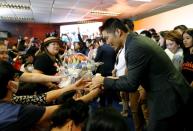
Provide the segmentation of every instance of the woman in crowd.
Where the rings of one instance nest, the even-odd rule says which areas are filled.
[[[173,30],[174,31],[170,31],[166,34],[165,38],[166,42],[166,47],[165,51],[166,53],[169,57],[173,63],[177,70],[181,70],[182,65],[183,61],[183,51],[181,47],[183,43],[182,44],[182,39],[180,34],[177,31]]]
[[[56,75],[59,70],[59,68],[62,64],[62,63],[59,56],[59,52],[60,46],[59,47],[60,41],[57,37],[53,37],[53,36],[45,39],[41,46],[41,48],[39,52],[36,55],[34,63],[34,68],[33,72],[47,75]],[[46,92],[47,91],[51,89],[58,89],[57,84],[49,82],[47,83],[45,83],[39,84],[35,86],[35,90],[37,93],[37,94]]]
[[[96,56],[97,50],[97,49],[100,45],[99,44],[99,40],[97,39],[93,39],[91,43],[88,45],[89,49],[88,56],[89,59],[94,60]]]
[[[181,34],[179,35],[182,35],[184,31],[186,31],[188,28],[184,25],[177,25],[179,26],[175,26],[174,29],[176,31]]]
[[[24,61],[20,68],[20,71],[24,72],[28,72],[31,73],[33,71],[34,67],[33,68],[34,55],[32,54],[26,54],[22,57],[24,57]]]
[[[59,76],[50,76],[42,74],[36,73],[28,73],[24,72],[26,73],[21,72],[22,75],[18,78],[19,80],[20,81],[31,82],[35,83],[33,82],[50,82],[48,81],[55,82],[60,82],[63,77]],[[8,54],[8,50],[6,46],[4,45],[5,44],[0,42],[0,60],[3,61],[8,61],[9,57]],[[17,73],[16,76],[17,78]],[[18,72],[20,72],[19,70]]]
[[[150,31],[144,30],[140,32],[140,35],[146,36],[147,37],[152,38],[152,33],[151,35]]]
[[[81,53],[87,56],[89,51],[88,47],[88,43],[89,44],[92,42],[90,38],[89,40],[87,36],[86,36],[82,38],[81,36],[79,26],[78,28],[78,38],[79,42],[77,42],[79,47],[79,53]],[[75,47],[76,49],[76,46]]]
[[[159,46],[165,50],[166,48],[166,42],[164,36],[165,38],[165,35],[170,31],[160,31],[159,34],[160,37],[159,42]]]
[[[191,85],[193,88],[193,29],[189,29],[187,30],[183,33],[183,37],[184,51],[184,60],[182,68],[182,72],[184,76]]]
[[[88,51],[81,42],[74,42],[74,49],[75,53],[81,53],[87,56],[88,55]]]

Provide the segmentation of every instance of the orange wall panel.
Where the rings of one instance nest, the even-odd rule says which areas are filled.
[[[193,4],[192,4],[172,10],[149,17],[135,21],[134,23],[135,25],[135,29],[136,31],[146,29],[154,28],[158,31],[167,30],[172,30],[175,26],[183,24],[190,28],[193,28],[193,19],[192,15],[193,11]]]

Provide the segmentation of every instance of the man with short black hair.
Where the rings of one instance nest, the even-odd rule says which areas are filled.
[[[192,120],[193,116],[192,110],[193,110],[192,90],[191,88],[180,72],[177,71],[171,61],[162,49],[153,41],[148,38],[132,33],[127,32],[127,29],[119,19],[111,18],[105,21],[100,29],[103,35],[107,40],[107,42],[116,48],[125,45],[125,56],[128,74],[124,76],[120,76],[119,78],[112,78],[104,77],[99,75],[95,76],[92,80],[93,85],[103,85],[103,90],[115,90],[128,91],[132,92],[138,89],[139,85],[143,86],[147,93],[148,106],[150,111],[150,116],[149,120],[148,131],[181,131],[185,129],[185,131],[192,131],[193,129],[190,117]]]

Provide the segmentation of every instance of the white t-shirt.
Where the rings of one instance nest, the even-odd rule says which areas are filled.
[[[114,69],[116,70],[116,76],[120,76],[125,75],[126,64],[125,57],[125,47],[121,49],[120,49],[117,55],[118,61],[118,63],[115,63]]]

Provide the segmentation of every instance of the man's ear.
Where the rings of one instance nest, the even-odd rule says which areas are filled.
[[[7,85],[8,90],[9,89],[12,89],[15,88],[13,89],[17,88],[18,84],[19,83],[12,80],[10,80]]]
[[[14,93],[16,93],[18,89],[18,83],[14,81],[10,80],[7,85],[7,88],[13,92]]]
[[[116,29],[115,31],[115,35],[120,37],[122,34],[121,30],[120,29]]]

